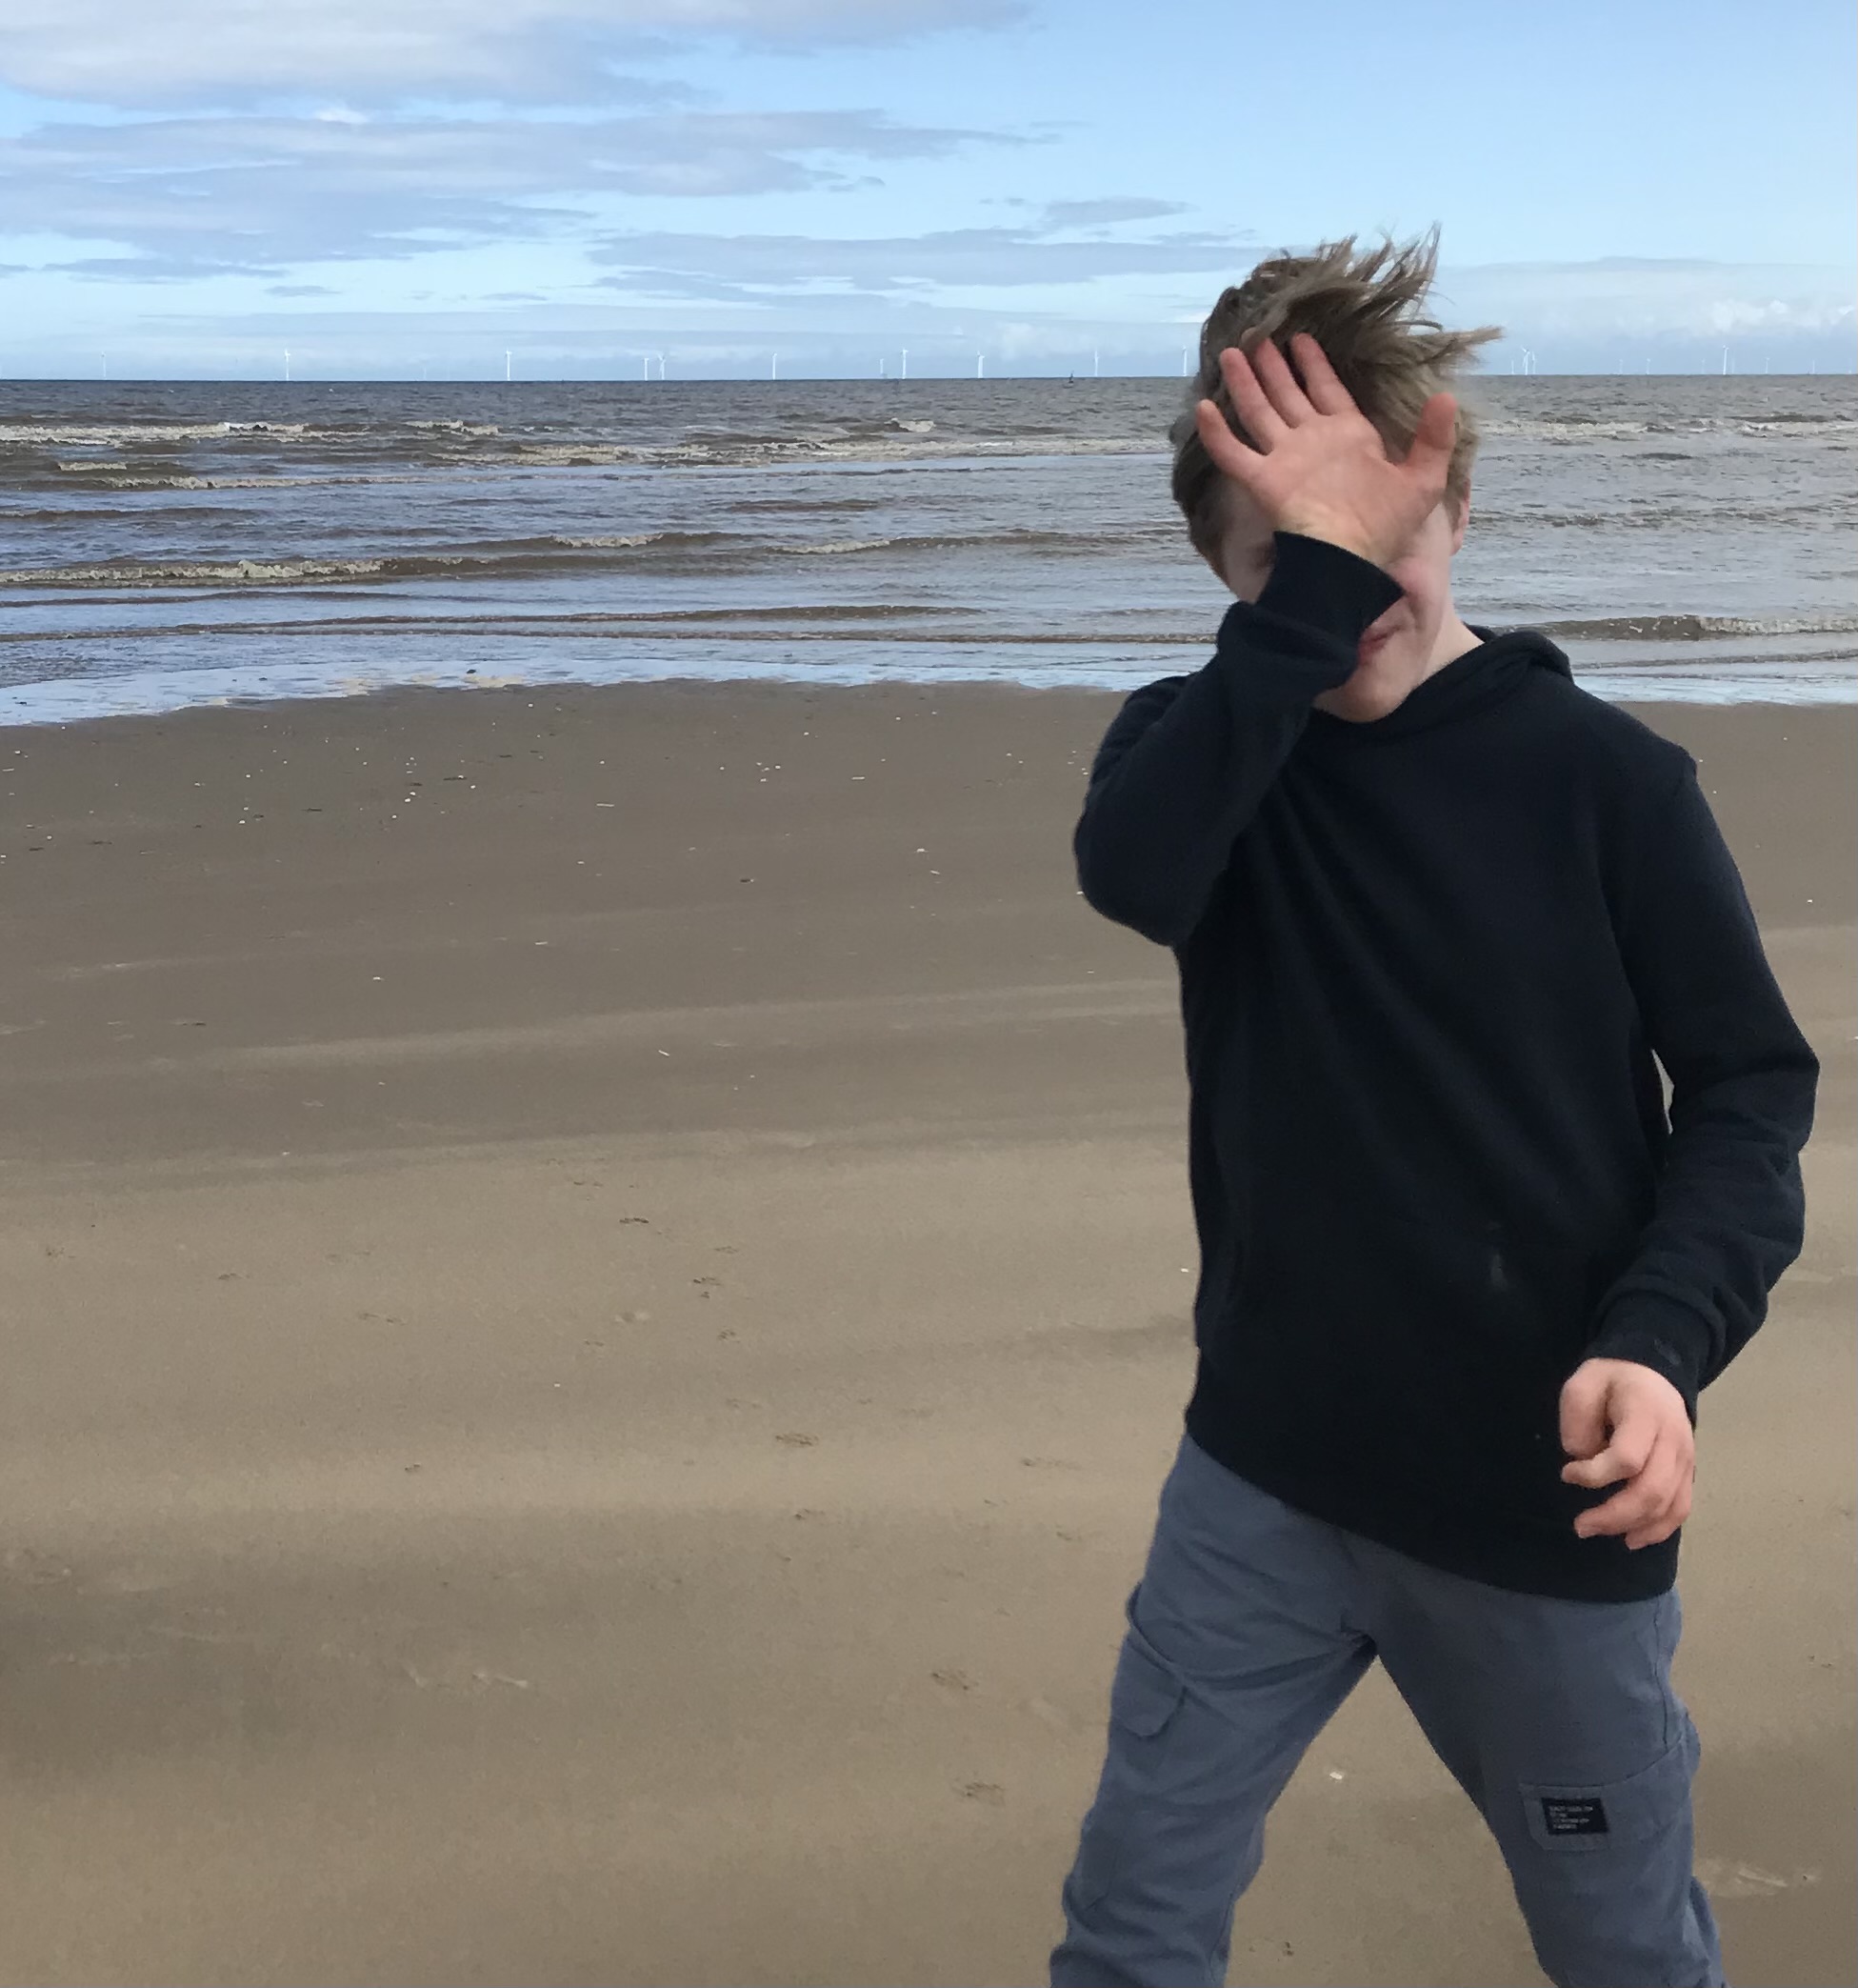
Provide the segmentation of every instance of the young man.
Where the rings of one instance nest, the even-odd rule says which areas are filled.
[[[1062,1898],[1068,1930],[1049,1958],[1053,1988],[1184,1988],[1224,1981],[1234,1903],[1260,1866],[1265,1817],[1313,1737],[1377,1657],[1502,1847],[1542,1967],[1563,1988],[1676,1988],[1725,1981],[1709,1904],[1690,1867],[1695,1729],[1671,1688],[1678,1530],[1690,1506],[1696,1395],[1752,1335],[1805,1228],[1799,1153],[1811,1129],[1818,1065],[1774,982],[1737,872],[1684,750],[1572,683],[1566,656],[1540,633],[1468,627],[1451,607],[1448,565],[1465,535],[1475,425],[1438,383],[1491,330],[1428,334],[1399,316],[1429,285],[1437,237],[1383,268],[1347,243],[1263,266],[1207,320],[1195,407],[1177,426],[1176,490],[1196,544],[1235,594],[1205,668],[1133,692],[1102,740],[1073,843],[1083,894],[1100,912],[1177,954],[1189,1081],[1189,1177],[1202,1264],[1193,1311],[1199,1372],[1111,1684],[1107,1761]]]

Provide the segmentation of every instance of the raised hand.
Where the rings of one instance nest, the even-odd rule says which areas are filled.
[[[1213,399],[1201,399],[1196,406],[1197,432],[1214,466],[1244,488],[1272,528],[1332,541],[1384,568],[1400,556],[1444,494],[1456,425],[1457,405],[1450,393],[1437,392],[1425,404],[1411,447],[1403,462],[1390,461],[1379,432],[1359,409],[1312,335],[1299,332],[1290,339],[1304,384],[1270,339],[1260,340],[1253,360],[1234,347],[1220,352],[1221,372],[1233,404],[1256,448],[1239,440]]]

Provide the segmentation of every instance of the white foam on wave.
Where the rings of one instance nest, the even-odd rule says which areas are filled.
[[[295,585],[305,581],[364,577],[379,573],[393,562],[377,558],[343,560],[283,559],[161,564],[130,563],[0,571],[0,586],[157,588],[166,587]],[[460,563],[432,555],[432,564]]]
[[[119,447],[127,443],[193,441],[217,439],[236,435],[261,435],[292,441],[313,432],[309,424],[263,422],[160,423],[62,423],[0,421],[0,447],[51,443],[62,447]]]

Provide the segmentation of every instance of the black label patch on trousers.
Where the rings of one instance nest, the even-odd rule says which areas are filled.
[[[1547,1832],[1552,1836],[1586,1836],[1608,1833],[1608,1825],[1603,1801],[1597,1797],[1570,1798],[1542,1797],[1541,1802]]]

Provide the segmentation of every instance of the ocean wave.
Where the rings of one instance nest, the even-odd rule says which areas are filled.
[[[65,526],[119,524],[123,514],[119,508],[74,504],[52,507],[25,507],[14,509],[0,504],[0,525],[20,526],[33,524]],[[218,520],[233,517],[265,518],[268,512],[262,505],[193,505],[186,508],[185,518],[211,517]]]
[[[837,555],[884,549],[909,542],[905,538],[890,536],[873,538],[829,541],[793,546],[788,549],[796,554],[808,556]]]
[[[740,571],[770,559],[845,557],[872,552],[943,554],[977,551],[1088,554],[1111,543],[1125,550],[1134,539],[1174,539],[1178,534],[1170,525],[1117,534],[1069,533],[1029,528],[991,532],[904,534],[825,540],[772,540],[725,532],[664,530],[614,534],[554,534],[477,542],[443,551],[351,557],[257,557],[159,561],[116,559],[61,566],[0,570],[0,588],[87,590],[185,588],[269,588],[439,577],[472,581],[524,574],[594,570],[640,555],[662,565],[695,559],[708,571]]]
[[[1546,620],[1531,624],[1551,638],[1588,641],[1628,640],[1708,640],[1732,636],[1816,635],[1858,633],[1858,615],[1749,617],[1687,614],[1619,616],[1580,619]]]
[[[1586,443],[1598,439],[1631,439],[1648,435],[1773,435],[1788,441],[1814,440],[1840,434],[1858,433],[1858,419],[1829,412],[1725,413],[1671,419],[1648,416],[1638,418],[1572,412],[1527,417],[1504,416],[1479,410],[1479,428],[1484,437]]]
[[[1510,509],[1495,506],[1473,511],[1473,521],[1487,527],[1502,525],[1531,531],[1538,529],[1619,531],[1662,529],[1673,526],[1712,528],[1733,522],[1776,526],[1790,520],[1828,520],[1843,508],[1835,501],[1743,505],[1716,503],[1703,495],[1686,504],[1652,504],[1632,499],[1620,509],[1601,512],[1568,509]]]
[[[51,444],[62,447],[115,447],[130,443],[138,444],[210,440],[247,434],[294,440],[316,432],[310,424],[262,421],[170,423],[144,422],[106,423],[0,422],[0,448]]]
[[[410,569],[436,572],[467,561],[428,556],[415,558],[330,560],[298,559],[162,562],[109,561],[91,565],[0,571],[0,587],[79,589],[147,589],[168,587],[270,587],[382,576]]]
[[[700,542],[729,535],[721,533],[685,533],[669,534],[662,530],[638,533],[576,536],[549,536],[526,542],[526,547],[543,548],[561,547],[590,550],[629,549],[663,542],[669,535],[683,540]]]
[[[274,442],[294,461],[321,456],[349,470],[408,465],[453,473],[565,469],[776,468],[799,462],[883,462],[969,456],[984,458],[1166,453],[1165,437],[1157,432],[1069,435],[1040,427],[963,435],[948,433],[933,420],[891,419],[801,428],[688,427],[673,432],[528,432],[500,424],[440,419],[326,425],[254,421],[110,423],[0,422],[0,462],[15,481],[50,473],[90,477],[120,488],[191,487],[213,476],[215,453],[229,471],[253,462],[253,452]],[[170,466],[159,461],[163,454],[180,457]]]
[[[196,474],[177,471],[158,473],[123,463],[57,463],[58,471],[87,472],[87,491],[190,490],[265,490],[426,482],[425,475],[408,472],[222,476]],[[22,479],[14,486],[19,489],[47,488],[46,482]]]

